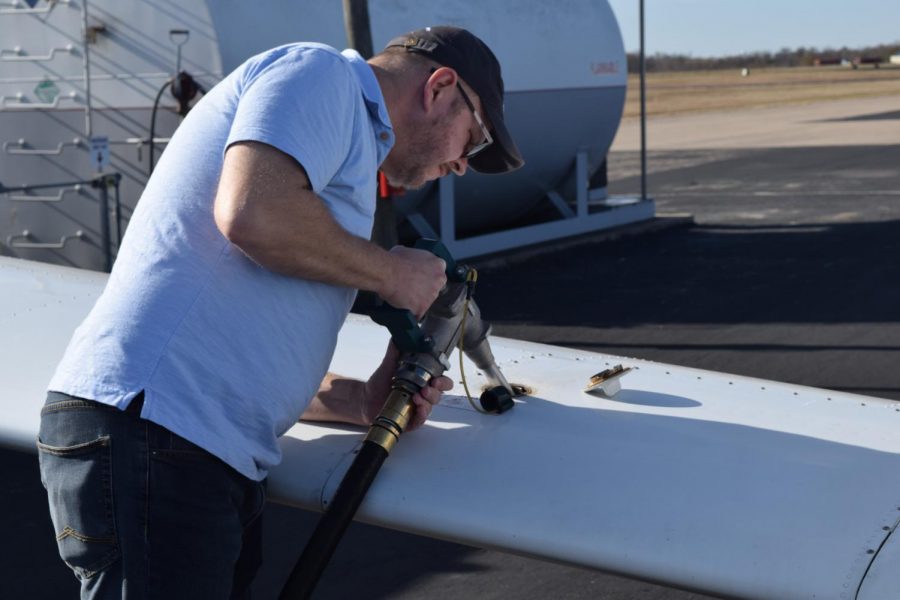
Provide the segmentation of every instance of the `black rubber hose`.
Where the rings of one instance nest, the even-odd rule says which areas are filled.
[[[149,158],[148,177],[152,175],[154,167],[154,161],[155,141],[154,143],[157,111],[161,97],[164,92],[172,83],[175,78],[169,78],[159,90],[156,96],[152,107],[150,127],[149,138]]]
[[[115,214],[116,236],[117,243],[116,246],[117,250],[116,253],[118,256],[118,252],[121,246],[122,239],[121,224],[121,205],[120,192],[121,174],[116,173],[114,177],[115,187],[114,208]]]
[[[344,477],[330,505],[321,519],[289,577],[279,596],[280,600],[299,600],[309,598],[343,535],[353,518],[358,508],[388,455],[386,450],[374,442],[365,441],[360,450]]]
[[[186,116],[190,109],[189,103],[198,93],[205,95],[207,90],[194,80],[190,74],[182,71],[169,79],[160,89],[157,94],[152,108],[150,129],[149,152],[149,162],[148,177],[153,174],[154,166],[155,142],[155,127],[158,108],[161,97],[167,87],[171,88],[173,95],[179,103],[179,109],[178,114],[182,117]]]

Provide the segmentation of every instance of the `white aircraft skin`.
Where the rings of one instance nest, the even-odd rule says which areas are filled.
[[[900,515],[900,406],[893,401],[493,337],[492,348],[507,379],[532,389],[502,416],[476,413],[463,396],[448,394],[422,430],[403,436],[372,487],[356,518],[370,523],[457,542],[595,568],[721,596],[748,598],[809,598],[879,600],[900,598],[900,542],[894,534]],[[72,333],[102,291],[106,274],[0,257],[0,382],[0,444],[33,452],[45,387]],[[282,439],[284,461],[270,475],[269,493],[274,501],[320,511],[334,492],[364,433],[358,428],[298,422]],[[388,333],[367,319],[352,314],[342,331],[331,370],[364,379],[380,360]],[[622,390],[610,398],[583,392],[591,375],[619,363],[633,369],[620,380]],[[478,394],[482,381],[471,363],[465,371],[471,391]],[[456,365],[448,374],[459,382]]]

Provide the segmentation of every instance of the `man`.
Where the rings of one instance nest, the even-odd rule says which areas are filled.
[[[81,581],[83,598],[225,598],[245,595],[260,559],[260,519],[267,471],[281,459],[276,440],[299,418],[370,424],[384,402],[398,355],[390,346],[382,364],[365,384],[326,373],[340,329],[358,289],[375,291],[393,305],[423,315],[445,284],[444,262],[426,252],[399,247],[386,252],[366,240],[372,227],[377,167],[397,186],[416,187],[449,173],[464,174],[468,166],[494,174],[518,168],[523,162],[503,123],[503,86],[496,58],[478,38],[459,28],[435,27],[401,36],[367,64],[353,51],[338,52],[320,44],[292,44],[252,57],[207,94],[179,127],[144,191],[103,295],[74,336],[50,384],[39,436],[41,470],[61,555]],[[417,396],[412,428],[420,426],[452,382],[441,376]]]

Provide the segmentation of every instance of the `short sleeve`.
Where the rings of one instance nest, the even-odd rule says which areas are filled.
[[[305,170],[314,191],[319,192],[325,187],[344,162],[352,141],[354,107],[359,91],[355,89],[351,68],[340,55],[331,50],[316,48],[274,50],[249,66],[240,81],[238,107],[225,147],[240,141],[256,141],[268,144],[293,157]]]

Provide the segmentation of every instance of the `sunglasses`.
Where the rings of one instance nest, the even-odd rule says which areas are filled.
[[[464,101],[468,107],[481,130],[484,137],[482,142],[473,145],[466,150],[463,156],[467,159],[471,159],[493,143],[493,139],[471,100],[458,80],[456,86],[461,94]],[[433,67],[429,73],[434,73],[437,69]]]
[[[493,143],[493,139],[476,109],[468,96],[459,82],[457,82],[457,86],[464,100],[471,112],[475,120],[479,126],[484,136],[483,141],[470,147],[463,155],[469,160]]]

